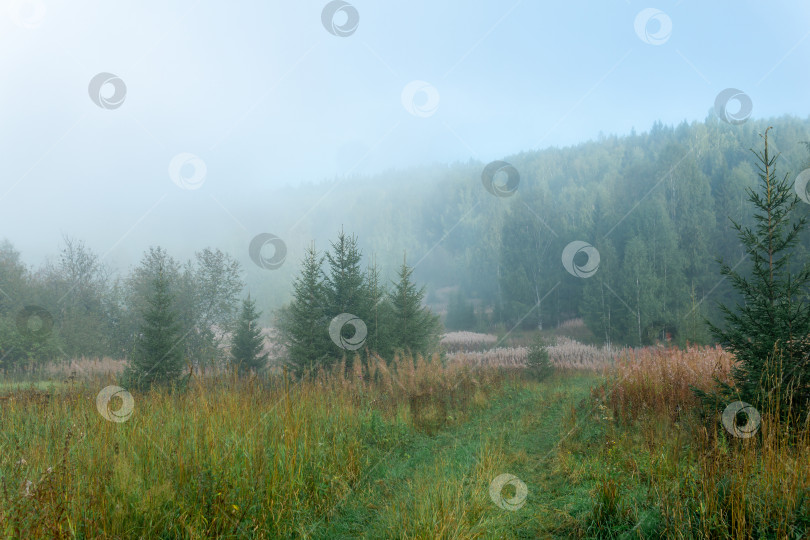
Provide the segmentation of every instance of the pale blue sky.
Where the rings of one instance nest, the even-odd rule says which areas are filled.
[[[754,117],[810,114],[810,5],[806,2],[730,2],[664,1],[652,4],[630,1],[553,2],[439,1],[352,1],[360,20],[355,33],[341,38],[327,32],[320,18],[327,1],[66,1],[2,0],[0,12],[0,135],[0,237],[9,237],[30,261],[55,252],[63,232],[83,238],[98,252],[115,254],[123,241],[139,251],[185,230],[184,225],[147,227],[153,213],[171,216],[173,207],[204,196],[200,228],[228,220],[228,201],[239,196],[248,199],[272,187],[435,162],[488,161],[524,150],[575,144],[598,136],[648,130],[657,119],[670,124],[707,118],[720,91],[734,86],[751,96]],[[187,192],[174,185],[167,172],[172,157],[184,151],[197,155],[207,166],[201,189]],[[94,104],[87,91],[90,80],[101,71],[116,74],[127,86],[123,105],[110,111]],[[643,42],[633,27],[638,12],[654,6],[671,19],[672,31],[659,46]],[[402,89],[418,79],[431,84],[439,105],[422,117],[410,114],[402,102]],[[659,28],[654,20],[646,28],[654,36]]]

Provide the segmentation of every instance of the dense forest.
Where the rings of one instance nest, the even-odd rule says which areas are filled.
[[[175,259],[164,247],[151,247],[131,269],[111,269],[81,240],[65,237],[57,258],[35,269],[24,264],[16,247],[7,241],[0,245],[0,363],[6,367],[30,358],[100,356],[126,357],[131,353],[149,281],[158,267],[167,273],[188,356],[215,361],[225,336],[236,323],[240,298],[251,294],[266,326],[273,325],[292,297],[294,279],[313,239],[322,245],[342,228],[356,236],[364,267],[373,265],[383,288],[392,289],[405,254],[415,282],[426,286],[425,303],[442,315],[447,329],[488,330],[555,326],[568,319],[582,317],[599,342],[636,345],[672,340],[678,343],[711,341],[705,319],[721,325],[716,302],[734,303],[734,292],[718,273],[718,258],[735,267],[745,255],[730,220],[746,225],[752,217],[745,211],[746,188],[754,186],[757,176],[750,149],[758,145],[758,135],[772,124],[771,142],[780,153],[777,169],[793,178],[808,166],[810,121],[789,117],[730,125],[710,116],[705,122],[671,127],[656,123],[649,132],[622,137],[612,136],[568,148],[523,152],[490,164],[474,162],[390,172],[372,177],[354,177],[281,190],[271,199],[284,201],[284,207],[274,207],[278,223],[288,218],[302,226],[283,240],[288,251],[282,266],[268,269],[254,263],[246,246],[225,243],[200,251],[186,263]],[[799,241],[795,264],[805,263],[809,244],[806,234]],[[25,321],[34,316],[41,328],[32,332]],[[252,207],[239,210],[248,215],[267,210]],[[802,203],[797,218],[808,213],[810,207]]]
[[[669,127],[657,124],[647,133],[604,138],[573,147],[522,153],[502,158],[520,175],[515,191],[488,192],[481,181],[486,164],[472,162],[448,167],[389,173],[378,178],[358,179],[350,190],[348,183],[329,197],[329,207],[345,211],[319,211],[309,230],[327,237],[336,226],[335,219],[349,220],[366,252],[374,253],[382,267],[394,269],[405,248],[417,280],[428,285],[428,302],[440,311],[451,305],[450,327],[489,329],[496,327],[555,325],[580,315],[601,341],[637,345],[668,338],[704,342],[710,339],[702,319],[718,321],[717,302],[734,302],[733,290],[719,276],[718,257],[734,266],[745,254],[730,220],[749,225],[745,189],[756,185],[757,171],[751,150],[760,144],[759,134],[772,124],[771,143],[781,153],[776,168],[794,178],[809,165],[810,121],[789,117],[729,125],[711,116],[704,122]],[[562,259],[565,248],[573,242],[585,242],[598,252],[598,266],[591,276],[578,277],[566,270]],[[795,264],[806,261],[807,235],[801,237]],[[574,254],[573,267],[590,264],[585,250]],[[504,170],[494,176],[497,185],[509,181]],[[798,216],[807,214],[810,207],[802,204]]]

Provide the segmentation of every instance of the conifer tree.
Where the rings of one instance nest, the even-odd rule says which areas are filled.
[[[403,262],[398,274],[399,278],[390,294],[393,314],[392,345],[394,349],[424,354],[431,352],[437,344],[441,328],[439,318],[422,305],[425,292],[425,288],[417,289],[411,278],[413,269],[408,267],[404,257]]]
[[[322,268],[323,256],[311,245],[305,252],[300,273],[293,282],[293,300],[280,319],[279,328],[288,351],[288,359],[294,374],[299,377],[311,372],[325,363],[332,348],[332,344],[328,334],[329,319],[326,314],[326,303]]]
[[[349,236],[341,231],[336,242],[332,242],[332,252],[325,253],[329,267],[329,271],[324,281],[328,315],[333,317],[342,313],[351,313],[362,318],[369,314],[369,299],[365,289],[366,281],[360,265],[362,255],[358,247],[356,236]]]
[[[750,259],[752,268],[750,278],[721,262],[721,274],[727,277],[745,301],[734,310],[724,305],[719,306],[726,320],[726,328],[722,329],[709,323],[710,330],[718,340],[736,356],[737,362],[731,373],[734,385],[721,384],[721,392],[728,399],[739,399],[762,407],[767,394],[779,389],[781,398],[786,399],[792,394],[794,404],[806,409],[810,401],[810,361],[810,340],[810,307],[807,302],[810,267],[791,268],[791,251],[806,223],[806,217],[797,218],[793,211],[799,202],[786,175],[781,179],[777,178],[775,165],[778,155],[772,155],[768,146],[768,127],[763,135],[764,151],[755,153],[759,161],[759,190],[747,189],[748,200],[755,208],[753,227],[743,226],[731,219],[732,224]]]
[[[261,314],[256,309],[255,302],[249,297],[243,301],[239,319],[237,323],[231,345],[231,361],[241,375],[253,371],[258,371],[265,367],[268,357],[268,353],[263,353],[264,347],[264,340],[258,320]]]
[[[362,255],[358,246],[357,237],[353,235],[346,235],[341,229],[336,242],[331,242],[332,252],[325,253],[329,269],[324,281],[325,311],[328,320],[326,326],[336,316],[346,313],[354,315],[364,322],[367,330],[371,321],[375,302],[372,298],[376,292],[370,290],[368,278],[361,269],[361,261]],[[334,343],[330,350],[331,361],[334,362],[346,355],[346,351]],[[348,324],[341,329],[341,334],[348,339],[353,337],[356,328]],[[366,340],[360,350],[365,349],[369,346]]]
[[[160,264],[152,281],[152,293],[146,298],[146,305],[142,313],[142,324],[140,328],[140,336],[136,343],[130,366],[125,378],[128,385],[136,388],[145,389],[157,384],[170,384],[177,381],[183,368],[183,347],[179,321],[173,307],[173,297],[170,290],[170,281],[165,264]]]

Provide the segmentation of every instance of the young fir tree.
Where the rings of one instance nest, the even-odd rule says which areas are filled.
[[[324,292],[326,307],[325,311],[328,318],[326,325],[335,317],[344,313],[349,313],[361,319],[368,329],[372,316],[374,302],[367,278],[361,268],[361,261],[362,255],[358,247],[356,236],[347,236],[342,230],[336,242],[332,242],[332,252],[326,254],[329,270],[324,281]],[[334,344],[331,350],[332,361],[337,361],[347,352]],[[342,330],[345,338],[353,338],[354,326],[346,324]],[[364,343],[362,349],[368,346]]]
[[[239,319],[231,343],[231,362],[236,367],[239,375],[253,371],[258,371],[265,367],[268,357],[268,353],[263,353],[264,347],[264,337],[261,332],[261,328],[258,322],[261,313],[256,310],[255,302],[249,296],[243,301]]]
[[[776,390],[783,400],[793,396],[793,404],[805,408],[810,404],[810,388],[807,381],[810,376],[810,343],[807,338],[810,333],[810,310],[806,298],[810,281],[810,269],[806,266],[800,269],[791,268],[791,250],[807,221],[804,217],[797,219],[793,211],[799,202],[786,175],[781,179],[777,179],[775,165],[778,155],[771,155],[767,138],[769,127],[764,133],[764,152],[754,152],[759,161],[759,191],[747,189],[749,202],[755,207],[754,227],[744,227],[732,220],[733,226],[751,261],[751,276],[747,277],[721,262],[721,274],[728,277],[745,302],[732,310],[723,304],[719,306],[726,320],[726,329],[719,328],[709,322],[710,329],[719,342],[736,356],[737,362],[731,373],[734,385],[721,384],[721,393],[727,400],[738,399],[763,407],[766,396]]]
[[[325,309],[325,295],[322,268],[323,258],[312,245],[306,250],[300,274],[293,282],[293,298],[280,321],[280,330],[287,346],[289,363],[295,375],[300,377],[312,372],[326,363],[333,346],[328,334],[329,321]]]
[[[392,345],[395,350],[409,351],[414,354],[425,354],[430,352],[436,347],[441,329],[439,318],[422,305],[425,291],[424,287],[418,289],[411,279],[413,269],[408,267],[405,258],[399,272],[399,281],[394,284],[394,288],[389,295],[392,306]]]
[[[332,242],[332,252],[325,255],[330,269],[324,281],[327,307],[330,316],[333,317],[342,313],[351,313],[363,319],[369,309],[366,287],[366,281],[360,265],[362,255],[358,247],[356,236],[347,236],[342,230],[336,242]]]
[[[167,385],[177,381],[183,368],[183,347],[180,326],[172,304],[173,297],[170,291],[170,281],[165,268],[161,265],[152,282],[152,292],[142,313],[143,322],[140,328],[140,337],[137,341],[126,378],[128,385],[136,388],[145,389],[157,384]]]
[[[539,333],[536,335],[529,349],[527,357],[527,371],[529,375],[535,377],[538,381],[546,378],[553,370],[553,366],[551,363],[547,345]]]

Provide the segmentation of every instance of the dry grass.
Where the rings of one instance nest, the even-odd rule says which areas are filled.
[[[122,374],[127,364],[126,360],[116,359],[106,357],[101,359],[80,357],[79,359],[72,359],[66,362],[47,364],[43,365],[43,372],[47,376],[59,379],[66,379],[70,377],[79,378],[90,378],[98,376],[106,376],[111,375],[116,376]]]
[[[580,318],[574,318],[562,322],[558,324],[557,328],[563,330],[575,330],[580,329],[585,327],[584,319]]]
[[[489,367],[513,369],[525,368],[528,352],[528,348],[524,347],[500,347],[484,351],[465,351],[448,353],[447,357],[449,361],[479,367]]]
[[[734,357],[719,347],[690,347],[685,350],[659,348],[633,352],[627,351],[617,359],[613,380],[598,392],[598,417],[607,422],[605,450],[594,457],[596,467],[616,472],[606,478],[603,487],[619,478],[626,484],[635,484],[652,511],[646,513],[638,529],[656,537],[679,538],[810,538],[810,421],[810,417],[783,421],[777,398],[760,412],[762,419],[757,435],[746,439],[734,437],[723,428],[718,415],[701,416],[698,401],[689,386],[713,391],[713,377],[727,381]],[[620,496],[625,499],[631,491],[629,486]],[[620,518],[612,516],[614,525]]]
[[[652,410],[657,415],[675,417],[681,410],[694,407],[698,402],[690,386],[709,392],[713,387],[715,377],[727,383],[734,356],[718,346],[713,348],[691,346],[686,349],[670,348],[648,348],[636,350],[628,349],[617,355],[614,375],[619,381],[611,396],[610,401],[615,417],[634,421],[642,413]]]
[[[449,332],[443,336],[440,343],[447,352],[468,351],[480,351],[492,347],[497,341],[497,336],[492,334],[487,334],[465,331]]]
[[[357,361],[352,369],[343,364],[299,385],[285,378],[253,379],[193,377],[186,392],[155,391],[136,395],[133,417],[121,424],[105,421],[96,410],[95,395],[113,380],[100,378],[69,386],[56,397],[9,400],[0,405],[0,537],[56,538],[79,537],[178,537],[201,538],[229,536],[267,538],[306,536],[331,516],[334,508],[363,481],[364,476],[390,449],[406,441],[416,429],[433,430],[464,418],[502,382],[502,374],[481,372],[460,364],[442,365],[439,358],[399,358],[390,365],[377,358],[364,367]]]
[[[614,356],[616,352],[609,349],[586,345],[565,337],[558,337],[556,344],[548,346],[549,359],[553,366],[563,369],[576,369],[600,371],[612,366]],[[516,369],[525,367],[529,351],[529,347],[500,347],[484,351],[468,351],[451,353],[447,355],[450,360],[477,366]]]
[[[622,352],[609,348],[586,345],[560,335],[554,345],[548,347],[550,361],[555,366],[566,369],[580,369],[600,371],[612,366],[615,355]]]

